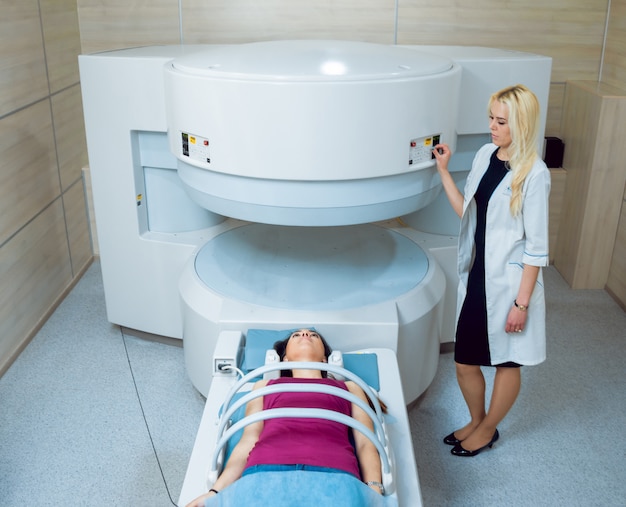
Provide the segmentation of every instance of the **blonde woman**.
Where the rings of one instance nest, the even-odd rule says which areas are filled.
[[[537,137],[539,129],[539,104],[535,95],[523,85],[516,85],[492,94],[488,107],[489,124],[492,142],[482,147],[476,154],[463,193],[459,191],[448,170],[451,151],[446,144],[437,145],[433,152],[446,194],[454,210],[461,218],[458,251],[458,269],[460,280],[458,289],[455,358],[457,381],[469,410],[470,422],[444,438],[445,443],[453,446],[451,453],[458,456],[474,456],[494,444],[499,438],[497,427],[514,404],[521,386],[520,366],[538,364],[545,360],[545,304],[541,267],[548,265],[548,201],[550,189],[550,173],[537,152]],[[487,411],[485,396],[486,386],[481,366],[495,366],[496,370],[492,395]]]

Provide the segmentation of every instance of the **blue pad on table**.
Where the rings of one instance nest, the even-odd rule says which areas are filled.
[[[250,329],[246,334],[246,338],[244,352],[244,358],[240,369],[247,373],[266,364],[265,363],[266,350],[272,349],[275,342],[285,339],[298,328],[289,330],[274,330]],[[344,368],[354,373],[364,380],[367,384],[377,391],[380,389],[378,365],[376,354],[370,353],[343,353]]]

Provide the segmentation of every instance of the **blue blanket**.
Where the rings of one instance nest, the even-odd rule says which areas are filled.
[[[390,496],[382,496],[356,478],[348,474],[317,471],[289,470],[291,471],[264,471],[244,476],[218,494],[207,499],[204,507],[237,507],[242,506],[257,507],[319,507],[323,506],[344,507],[398,507],[397,498]]]

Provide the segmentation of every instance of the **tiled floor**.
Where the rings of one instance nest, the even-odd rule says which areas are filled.
[[[0,504],[4,506],[30,505],[53,506],[91,505],[96,506],[165,506],[177,501],[205,401],[188,381],[184,367],[182,348],[129,336],[107,322],[99,264],[95,263],[0,381]]]

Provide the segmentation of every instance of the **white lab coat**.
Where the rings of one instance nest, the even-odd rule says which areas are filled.
[[[544,266],[549,264],[548,247],[548,201],[550,189],[550,173],[543,161],[538,157],[523,185],[523,203],[521,212],[515,218],[511,215],[509,207],[510,203],[512,174],[508,173],[496,188],[490,199],[486,218],[485,251],[486,298],[488,338],[492,364],[498,364],[511,361],[524,365],[533,365],[544,361],[546,356],[545,305],[543,278],[541,270],[531,297],[525,328],[522,333],[505,333],[506,319],[520,287],[523,265]],[[458,273],[460,278],[457,301],[457,321],[466,294],[468,278],[474,255],[474,234],[476,226],[476,204],[473,198],[480,182],[489,165],[490,157],[498,146],[488,143],[477,152],[465,185],[463,211],[460,227],[458,257]]]

